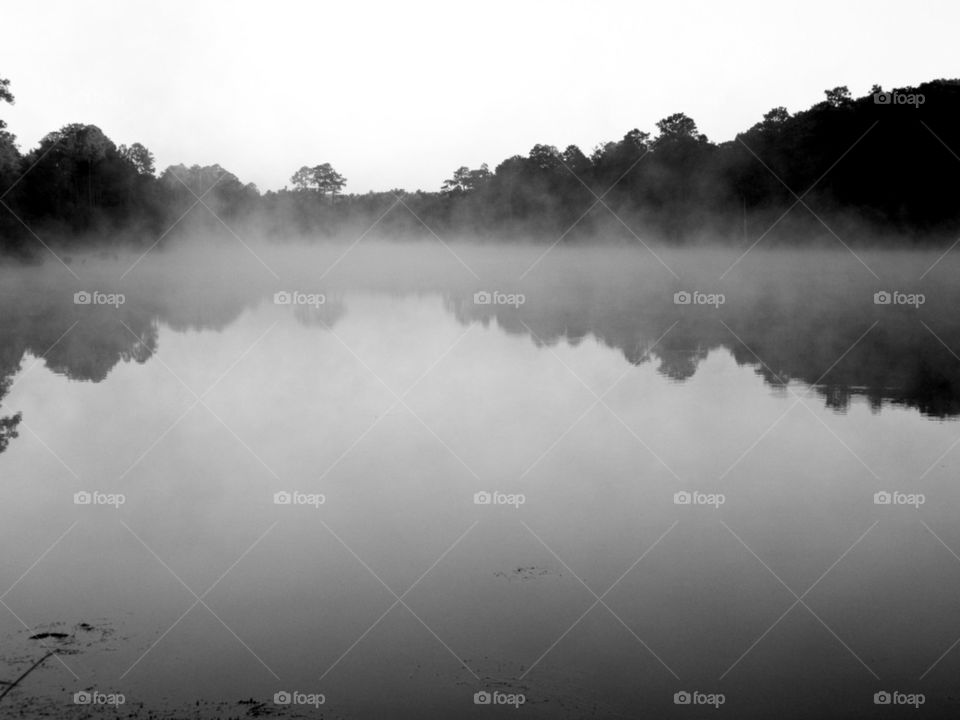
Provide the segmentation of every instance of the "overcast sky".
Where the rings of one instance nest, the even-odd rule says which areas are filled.
[[[535,143],[578,144],[585,152],[636,127],[653,132],[656,121],[674,112],[685,111],[713,141],[728,140],[779,104],[795,112],[821,100],[824,88],[847,84],[855,95],[865,94],[874,82],[890,88],[942,77],[960,77],[956,32],[960,26],[960,2],[687,2],[482,2],[300,3],[280,2],[4,2],[0,76],[10,78],[17,105],[0,109],[25,152],[48,132],[71,122],[94,123],[118,144],[140,141],[156,153],[158,168],[177,163],[219,164],[264,190],[282,188],[299,166],[329,162],[348,179],[347,191],[436,189],[460,165],[496,164],[512,154],[526,154]]]

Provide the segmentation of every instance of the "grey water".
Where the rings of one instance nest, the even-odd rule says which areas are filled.
[[[872,717],[875,692],[923,693],[925,712],[957,712],[960,663],[960,489],[960,333],[957,253],[757,249],[742,258],[732,249],[557,248],[429,243],[189,249],[149,254],[105,253],[0,270],[0,418],[20,415],[0,462],[0,680],[11,681],[30,660],[58,651],[4,700],[15,712],[86,718],[72,698],[80,690],[124,694],[126,711],[168,716],[239,717],[257,707],[289,717],[483,717],[516,709],[474,704],[476,692],[523,699],[517,717],[714,717],[716,706],[676,704],[676,693],[723,696],[719,711],[737,715]],[[322,705],[276,705],[283,692],[322,697]],[[77,304],[75,293],[123,296],[123,304]],[[680,292],[716,302],[683,304]]]

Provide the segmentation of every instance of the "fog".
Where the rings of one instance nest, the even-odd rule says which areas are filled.
[[[816,384],[828,403],[843,410],[852,394],[866,395],[877,408],[886,400],[915,405],[932,416],[951,416],[960,409],[960,388],[952,354],[960,350],[960,325],[954,312],[960,293],[950,280],[958,270],[957,256],[939,251],[789,250],[758,247],[745,253],[734,248],[682,249],[666,246],[574,247],[533,243],[509,246],[428,240],[414,243],[363,241],[358,243],[296,244],[205,242],[201,239],[147,252],[80,253],[32,266],[6,265],[0,272],[5,308],[2,326],[7,373],[16,368],[24,351],[39,357],[74,321],[78,325],[43,360],[78,378],[101,379],[120,358],[148,361],[158,323],[179,330],[223,329],[245,312],[283,292],[320,295],[323,302],[289,307],[302,322],[333,329],[355,293],[439,295],[460,323],[490,323],[540,344],[598,342],[620,350],[628,362],[649,362],[648,348],[664,373],[682,382],[712,348],[724,347],[776,386],[793,379]],[[123,294],[125,302],[117,307],[74,304],[75,292]],[[675,293],[701,293],[690,305],[677,304]],[[473,296],[481,292],[502,294],[487,305]],[[877,292],[895,293],[889,305],[875,303]],[[81,370],[71,352],[80,354],[90,367]]]
[[[545,718],[670,712],[679,681],[724,689],[733,704],[773,713],[785,694],[793,699],[784,717],[811,717],[827,702],[852,714],[875,689],[872,675],[800,606],[752,652],[753,643],[795,600],[738,541],[735,532],[792,588],[806,589],[866,530],[881,524],[825,581],[809,604],[876,674],[909,682],[941,655],[957,586],[953,560],[920,525],[913,507],[875,506],[873,493],[904,488],[929,495],[923,522],[948,533],[955,494],[953,449],[960,410],[958,258],[941,252],[695,248],[420,242],[249,243],[196,237],[148,252],[92,252],[0,269],[0,458],[6,551],[14,567],[29,568],[52,529],[77,527],[5,600],[32,628],[0,614],[0,637],[12,664],[37,652],[34,634],[64,631],[56,646],[83,682],[126,694],[154,713],[238,716],[286,686],[326,694],[327,709],[345,717],[424,717],[424,696],[439,709],[466,706],[479,687],[525,694],[525,714]],[[20,697],[26,711],[56,713],[63,704],[63,679],[54,664],[36,671]],[[221,625],[200,606],[165,634],[193,600],[167,570],[199,593],[263,533],[268,534],[209,599]],[[433,562],[437,566],[408,602],[430,633],[385,591],[407,589]],[[70,503],[78,489],[124,499],[117,509]],[[677,505],[678,489],[724,497],[718,508]],[[923,686],[942,709],[952,676],[947,667]],[[325,500],[310,508],[277,504],[273,494],[293,490]],[[478,490],[525,498],[522,507],[476,505]],[[608,605],[582,615],[591,601],[620,577]],[[469,536],[438,564],[436,560],[465,531]],[[863,604],[864,591],[885,604]]]

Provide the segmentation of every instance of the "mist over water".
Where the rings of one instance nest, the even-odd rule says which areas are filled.
[[[960,718],[960,283],[960,78],[950,76],[959,5],[883,3],[775,9],[756,2],[690,7],[613,2],[461,11],[450,4],[193,3],[37,3],[5,2],[0,72],[0,720],[474,720],[922,718]]]
[[[755,249],[744,256],[728,248],[494,246],[432,240],[418,243],[212,246],[199,242],[148,254],[77,254],[60,264],[0,268],[0,369],[5,379],[0,416],[21,415],[0,462],[0,535],[14,580],[65,530],[67,534],[3,600],[15,612],[0,616],[5,657],[32,658],[37,631],[61,633],[62,657],[82,687],[108,688],[166,717],[199,703],[204,718],[266,710],[283,717],[317,710],[269,702],[279,690],[324,695],[321,711],[339,717],[484,716],[473,694],[485,691],[524,696],[520,712],[536,718],[634,716],[674,714],[676,692],[723,693],[723,710],[798,717],[861,710],[879,687],[922,688],[935,712],[949,712],[957,657],[940,658],[960,629],[952,604],[960,587],[954,524],[959,351],[957,259],[937,252]],[[60,707],[70,672],[52,663],[31,676],[30,713]]]
[[[295,294],[288,309],[302,324],[334,329],[353,294],[436,295],[462,324],[492,323],[507,333],[525,335],[538,345],[591,340],[620,351],[628,362],[657,361],[660,371],[677,380],[686,380],[711,350],[725,347],[740,363],[753,366],[774,387],[793,379],[814,384],[830,405],[843,410],[852,395],[863,395],[877,408],[885,401],[908,404],[933,417],[950,417],[960,410],[953,353],[959,329],[953,312],[959,291],[950,286],[958,261],[941,251],[766,249],[635,247],[573,247],[533,244],[510,247],[430,240],[417,243],[349,243],[310,245],[239,244],[210,246],[202,243],[149,253],[101,252],[69,256],[64,266],[52,260],[41,266],[0,267],[0,284],[7,309],[3,328],[9,338],[5,371],[11,373],[23,352],[46,356],[46,363],[76,379],[101,380],[120,358],[148,359],[160,325],[176,330],[221,330],[263,304],[275,304],[277,293]],[[77,292],[123,295],[123,305],[77,305]],[[46,353],[49,346],[76,321],[77,327]],[[71,357],[93,333],[98,341]],[[877,293],[890,295],[890,304],[878,304]],[[474,295],[488,293],[489,305]]]

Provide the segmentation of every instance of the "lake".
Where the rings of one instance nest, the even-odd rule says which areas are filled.
[[[714,717],[874,717],[876,699],[942,716],[960,711],[960,524],[960,423],[960,253],[773,249],[665,249],[444,244],[189,248],[73,257],[41,266],[0,268],[0,417],[22,416],[0,460],[0,679],[9,683],[50,650],[52,656],[0,701],[22,717],[112,715],[112,705],[75,705],[78,691],[124,698],[121,711],[163,717],[452,717]]]

